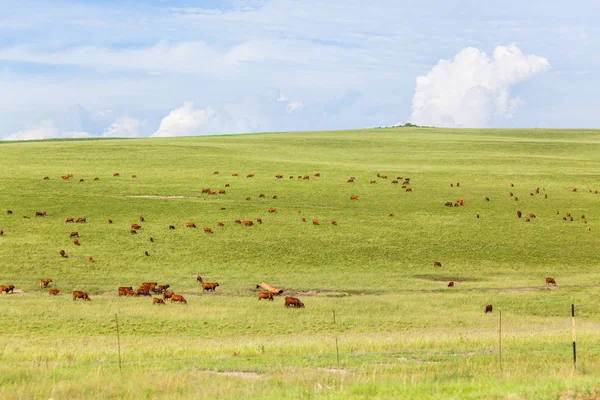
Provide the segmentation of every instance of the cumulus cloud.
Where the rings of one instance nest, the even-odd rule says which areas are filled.
[[[205,127],[210,124],[210,120],[214,117],[215,113],[213,109],[209,107],[205,109],[196,109],[193,102],[188,101],[181,107],[173,110],[165,117],[161,121],[158,130],[151,135],[155,137],[188,136],[195,135]]]
[[[2,138],[4,140],[18,141],[23,140],[38,140],[54,138],[86,138],[90,136],[88,132],[72,131],[60,131],[55,125],[53,120],[44,120],[37,125],[29,127],[21,131],[10,134]]]
[[[511,86],[546,71],[550,66],[546,58],[534,55],[525,55],[515,44],[508,46],[498,46],[491,57],[478,49],[471,47],[463,49],[451,60],[442,60],[430,70],[428,74],[417,78],[415,92],[413,97],[411,123],[444,127],[486,127],[494,120],[511,118],[517,108],[524,102],[518,97],[511,97],[510,92]]]
[[[286,108],[289,114],[290,113],[291,113],[298,109],[300,109],[304,106],[302,101],[293,101],[289,102]]]
[[[107,128],[103,131],[102,137],[124,137],[129,138],[136,137],[140,131],[141,125],[141,121],[125,116],[119,118]]]

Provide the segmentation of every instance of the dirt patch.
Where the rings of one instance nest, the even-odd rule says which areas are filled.
[[[24,290],[15,288],[12,293],[4,293],[0,294],[1,295],[25,295],[25,294]]]
[[[331,368],[319,367],[318,370],[326,372],[335,373],[345,374],[347,372],[345,369],[339,368]]]
[[[287,293],[291,293],[296,295],[309,296],[323,295],[329,297],[340,297],[349,296],[348,292],[326,291],[309,290],[311,291],[290,291]]]
[[[172,195],[129,195],[128,198],[147,198],[168,199],[197,199],[202,197],[200,196],[192,196]]]
[[[507,292],[525,292],[534,291],[553,290],[557,290],[559,286],[548,286],[544,287],[533,287],[515,288],[511,288],[502,290],[500,291]]]
[[[234,371],[229,371],[225,372],[217,372],[216,374],[218,375],[232,377],[238,377],[246,379],[250,379],[257,380],[262,379],[262,376],[257,373],[252,372]]]

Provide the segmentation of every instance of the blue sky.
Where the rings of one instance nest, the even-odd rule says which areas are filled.
[[[409,121],[439,126],[490,127],[599,127],[600,47],[600,0],[576,0],[568,2],[531,0],[475,1],[402,0],[344,1],[289,0],[131,1],[0,1],[0,139],[33,139],[49,137],[129,137],[194,135],[271,131],[321,130],[388,126]]]

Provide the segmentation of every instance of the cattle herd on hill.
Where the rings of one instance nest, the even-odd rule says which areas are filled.
[[[183,296],[172,291],[169,284],[158,284],[158,282],[142,282],[136,290],[132,287],[118,287],[118,296],[127,296],[132,297],[162,295],[162,298],[154,296],[152,304],[164,305],[166,300],[170,299],[171,303],[187,304],[187,300]],[[259,301],[263,299],[272,301],[283,292],[266,285],[268,291],[262,291],[257,294]],[[215,282],[204,282],[200,276],[196,275],[197,282],[201,284],[202,292],[214,292],[220,283]],[[398,184],[402,181],[402,187],[407,192],[412,192],[413,188],[409,186],[411,182],[410,178],[399,176],[395,179],[391,179],[391,184]],[[285,296],[284,307],[304,308],[304,304],[297,298]],[[86,291],[72,291],[73,301],[80,299],[86,301],[92,301]],[[447,207],[465,207],[466,200],[460,197],[453,201],[448,201],[443,204]],[[212,196],[227,193],[225,189],[202,188],[202,193]],[[67,217],[65,223],[83,224],[87,223],[86,217]],[[15,285],[0,285],[0,294],[14,294]],[[304,180],[313,180],[318,178],[322,175],[318,172],[312,175],[298,175],[297,179]],[[50,277],[40,280],[40,289],[45,289],[54,282]],[[130,228],[130,234],[137,234],[143,227],[138,223],[131,223]],[[255,221],[235,219],[234,223],[243,226],[253,226]],[[72,231],[68,237],[74,238],[73,242],[75,246],[80,246],[78,231]],[[529,213],[524,216],[523,221],[530,222],[536,218],[535,213]],[[48,294],[55,296],[60,294],[60,290],[55,288],[48,288]],[[35,217],[48,217],[47,211],[35,211]],[[574,217],[568,212],[561,218],[565,221],[574,221]],[[189,221],[185,223],[185,227],[192,229],[198,228],[195,223]],[[554,278],[546,277],[546,285],[557,285]],[[213,228],[203,226],[203,233],[214,234]],[[539,187],[529,193],[532,197],[540,194]],[[58,252],[61,257],[68,258],[66,250],[62,249]],[[485,313],[492,312],[493,306],[489,303],[485,308]],[[74,175],[68,174],[60,177],[66,181],[70,180]],[[518,197],[511,191],[507,195],[518,202]],[[443,264],[439,261],[434,261],[432,266],[441,268]],[[377,173],[377,178],[387,180],[389,176]],[[277,213],[277,208],[271,206],[267,213]],[[359,196],[354,194],[350,196],[350,200],[359,201]],[[352,183],[356,182],[356,177],[352,176],[345,182]],[[521,210],[517,210],[516,214],[519,219],[524,215]],[[312,219],[312,225],[319,226],[320,222],[316,219]],[[460,182],[450,183],[451,187],[460,187]],[[450,281],[447,286],[451,288],[455,286],[455,281]],[[226,225],[220,220],[216,225],[221,228]],[[88,263],[95,263],[94,257],[88,257]],[[283,174],[276,174],[275,179],[283,179]],[[586,218],[583,214],[581,218],[584,224],[588,223]],[[175,225],[169,225],[167,229],[172,230],[176,229]],[[255,223],[262,224],[262,218],[257,218]],[[144,216],[139,216],[139,222],[145,222]],[[254,178],[255,174],[249,173],[246,178]],[[377,184],[378,180],[372,179],[368,183]],[[5,232],[0,229],[0,237],[5,236]],[[337,226],[338,222],[332,219],[331,224]],[[301,222],[308,222],[307,218],[301,217]],[[12,215],[14,211],[8,210],[6,215]],[[119,173],[115,172],[112,177],[120,177]],[[485,201],[490,202],[490,197],[485,195]],[[233,173],[231,177],[238,177],[239,173]],[[277,200],[279,195],[273,195],[272,199]],[[107,224],[113,224],[112,219],[108,219]],[[261,193],[258,197],[265,198],[265,194]],[[217,170],[212,173],[216,175],[221,173]],[[137,175],[133,174],[131,179],[136,179]],[[43,180],[51,180],[46,175]],[[571,192],[577,192],[577,188],[573,188]],[[394,213],[390,213],[388,217],[394,217]],[[549,195],[545,194],[543,198],[547,199]],[[100,181],[97,176],[93,181]],[[249,195],[245,200],[252,200]],[[512,182],[509,187],[515,188]],[[153,242],[151,235],[148,241]],[[558,209],[555,214],[560,216]],[[25,214],[22,218],[29,219]],[[149,256],[148,250],[144,255]],[[295,179],[293,175],[288,179]],[[597,189],[592,192],[598,194]],[[586,229],[591,230],[589,224]],[[78,182],[84,182],[83,178]],[[224,187],[230,187],[229,183]],[[475,216],[479,219],[479,213]]]

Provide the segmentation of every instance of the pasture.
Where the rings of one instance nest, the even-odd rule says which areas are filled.
[[[253,398],[568,399],[591,399],[600,397],[600,275],[598,256],[600,243],[600,131],[554,130],[459,130],[398,128],[350,131],[122,140],[84,140],[0,143],[0,285],[14,285],[17,293],[0,295],[0,397],[72,399]],[[153,305],[151,297],[118,297],[118,286],[137,286],[153,280],[184,296],[188,304]],[[285,290],[284,295],[258,302],[256,285],[264,281]],[[576,304],[578,369],[573,371],[570,306]],[[498,311],[502,311],[502,370],[498,358]],[[284,296],[298,297],[306,308],[284,308]],[[194,274],[220,286],[204,293]],[[115,315],[118,314],[122,363],[119,369]],[[86,291],[92,301],[72,300],[72,291]],[[53,278],[47,288],[40,289],[40,279]],[[235,219],[254,221],[252,227],[235,223]],[[85,223],[65,222],[67,218],[87,218]],[[546,277],[555,278],[557,285],[546,285]],[[205,187],[225,194],[201,193]],[[47,293],[52,287],[61,291],[56,297]],[[487,304],[493,304],[493,313],[483,313]],[[466,200],[464,206],[453,206],[460,197]],[[77,230],[79,246],[69,236]],[[131,233],[133,223],[142,227]]]

